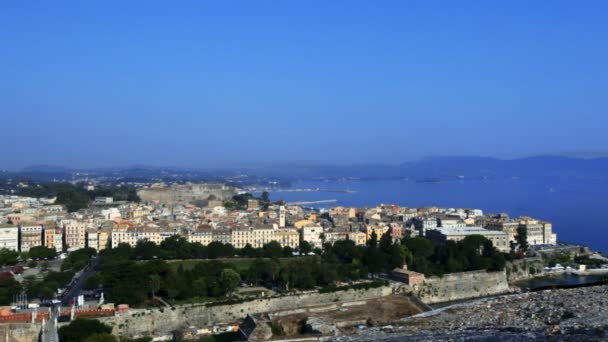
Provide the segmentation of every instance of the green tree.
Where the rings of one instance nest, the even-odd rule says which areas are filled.
[[[519,248],[523,251],[527,251],[528,249],[527,233],[527,229],[523,226],[518,226],[517,230],[517,234],[515,238],[518,244],[519,244]]]
[[[278,258],[282,256],[283,250],[279,242],[275,241],[271,241],[263,246],[264,251],[264,255],[269,258]]]
[[[21,284],[12,278],[0,278],[0,305],[7,305],[11,304],[14,295],[21,293],[22,289]]]
[[[240,275],[235,271],[231,269],[224,269],[221,274],[220,279],[220,281],[225,290],[225,295],[230,295],[237,287],[240,281]]]
[[[301,255],[307,255],[312,251],[312,247],[308,241],[302,240],[299,245],[299,250]]]
[[[383,252],[387,254],[390,253],[391,247],[393,243],[392,242],[391,232],[387,230],[381,237],[379,243],[379,247]]]
[[[372,230],[372,233],[369,240],[367,242],[367,246],[370,247],[374,248],[377,247],[378,241],[378,239],[377,234],[375,230]]]
[[[58,255],[55,249],[50,248],[43,246],[36,246],[29,249],[29,256],[30,258],[35,260],[42,259],[54,258]]]
[[[202,297],[206,297],[207,295],[207,282],[206,284],[205,278],[200,278],[195,280],[192,284],[192,288],[193,292],[196,296]]]
[[[62,342],[81,342],[92,335],[99,334],[110,334],[113,328],[93,319],[87,319],[77,318],[68,325],[60,327],[58,331],[59,339]]]
[[[429,240],[425,238],[421,237],[415,237],[408,239],[404,239],[404,243],[408,250],[410,250],[415,260],[419,258],[427,258],[434,254],[434,247],[433,243]]]
[[[1,248],[0,251],[0,266],[10,265],[14,265],[17,264],[19,257],[19,252],[11,250],[5,248]]]
[[[107,333],[98,333],[91,335],[84,339],[83,342],[118,342],[117,338],[111,334]]]
[[[368,247],[365,252],[363,258],[363,262],[365,266],[367,266],[369,273],[371,273],[373,278],[379,273],[386,268],[387,262],[385,254],[383,254],[381,250],[376,247]]]

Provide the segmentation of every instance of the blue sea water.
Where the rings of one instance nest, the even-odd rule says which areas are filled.
[[[559,241],[566,242],[580,243],[599,251],[608,252],[608,233],[605,213],[608,205],[608,179],[591,179],[582,178],[474,180],[464,180],[429,182],[422,183],[410,180],[367,180],[323,181],[296,181],[291,184],[291,189],[319,189],[319,191],[283,192],[271,192],[271,200],[283,199],[288,202],[299,201],[311,201],[337,199],[337,202],[316,205],[322,207],[327,207],[339,205],[352,206],[374,206],[381,203],[413,207],[431,206],[477,208],[487,213],[497,213],[506,212],[512,217],[525,215],[552,222]],[[353,192],[334,192],[325,190],[349,190]]]

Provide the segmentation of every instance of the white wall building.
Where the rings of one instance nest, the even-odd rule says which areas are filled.
[[[0,248],[4,248],[15,251],[18,251],[19,247],[19,227],[12,225],[0,225]]]

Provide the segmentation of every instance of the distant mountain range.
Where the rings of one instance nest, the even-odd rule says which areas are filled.
[[[158,177],[165,178],[169,176],[173,179],[203,179],[221,177],[229,177],[243,174],[260,177],[274,177],[284,179],[343,178],[377,179],[394,178],[410,178],[415,180],[428,181],[464,178],[469,179],[489,179],[511,177],[529,178],[534,177],[608,177],[608,158],[595,158],[589,159],[553,156],[539,156],[508,160],[489,157],[463,156],[453,156],[451,157],[430,157],[395,165],[373,164],[337,165],[320,165],[300,163],[277,164],[253,168],[200,169],[182,168],[165,168],[139,165],[134,167],[78,170],[46,165],[28,167],[19,172],[5,173],[1,176],[18,176],[41,179],[74,177],[76,173],[87,173],[91,176],[132,177],[145,179]]]

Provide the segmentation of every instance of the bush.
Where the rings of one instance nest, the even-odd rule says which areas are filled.
[[[81,342],[86,339],[86,338],[95,334],[111,334],[112,328],[96,320],[78,318],[70,323],[69,325],[59,328],[58,332],[59,336],[59,340],[63,342]]]

